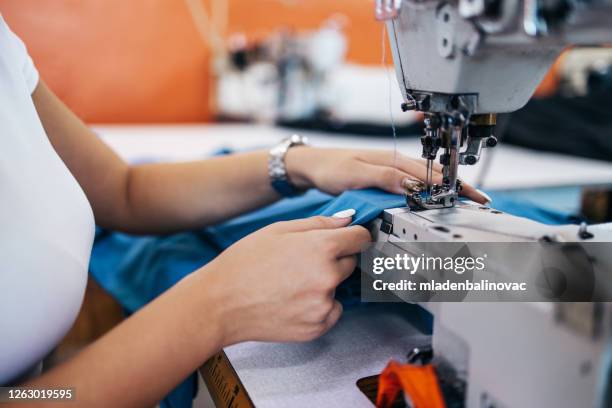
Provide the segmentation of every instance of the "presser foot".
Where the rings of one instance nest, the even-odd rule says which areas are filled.
[[[406,193],[406,202],[411,210],[426,210],[446,208],[453,208],[458,201],[458,193],[461,188],[461,183],[458,179],[456,188],[451,190],[445,185],[439,186],[441,185],[434,184],[431,188],[426,190],[408,191]],[[427,190],[431,191],[430,195]]]

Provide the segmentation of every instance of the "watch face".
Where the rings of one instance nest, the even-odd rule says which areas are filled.
[[[277,145],[270,150],[270,154],[274,156],[279,156],[283,154],[285,150],[284,146],[281,146]]]
[[[308,140],[307,141],[307,137],[298,135],[296,134],[294,134],[288,139],[292,146],[293,145],[302,145],[307,144]]]
[[[274,167],[270,169],[270,176],[273,178],[283,178],[286,174],[285,170],[283,168],[279,167]]]

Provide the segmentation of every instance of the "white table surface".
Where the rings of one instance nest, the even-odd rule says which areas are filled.
[[[292,132],[291,130],[264,125],[244,124],[202,124],[200,125],[184,125],[94,126],[94,128],[109,145],[128,161],[148,160],[181,161],[203,158],[223,147],[237,150],[269,146],[275,143]],[[484,187],[490,189],[507,189],[578,185],[612,184],[612,163],[586,159],[551,153],[540,152],[502,144],[494,149],[492,164],[484,183]],[[298,132],[308,136],[315,146],[334,147],[388,149],[394,149],[394,142],[392,137],[383,138],[330,134],[319,132]],[[417,138],[401,139],[396,140],[398,151],[414,157],[420,156],[420,142]],[[460,166],[460,176],[468,183],[474,182],[481,167],[479,163],[475,166]],[[485,150],[484,154],[490,154]]]
[[[405,363],[407,354],[414,348],[430,344],[429,336],[423,333],[415,323],[419,315],[414,313],[414,306],[403,304],[392,305],[387,303],[358,307],[346,310],[338,324],[322,337],[311,342],[299,343],[271,343],[249,342],[227,347],[225,352],[257,408],[309,408],[313,407],[368,408],[374,406],[357,387],[356,382],[362,378],[379,374],[391,359]]]

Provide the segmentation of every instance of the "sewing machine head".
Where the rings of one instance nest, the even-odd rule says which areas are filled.
[[[425,134],[422,138],[422,157],[428,161],[428,179],[424,190],[408,194],[408,204],[413,208],[425,209],[451,207],[456,203],[461,186],[457,176],[458,165],[476,165],[483,148],[496,146],[497,141],[493,133],[497,113],[511,112],[525,105],[558,55],[568,45],[600,44],[612,41],[612,0],[376,0],[376,17],[386,22],[397,76],[404,99],[402,110],[417,110],[425,113]],[[431,167],[438,154],[444,170],[442,184],[432,185]]]

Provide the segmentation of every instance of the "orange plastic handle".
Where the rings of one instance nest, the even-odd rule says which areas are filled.
[[[409,397],[412,402],[414,408],[445,408],[445,404],[434,367],[430,365],[419,366],[408,364],[401,364],[392,360],[383,371],[380,376],[376,405],[379,408],[390,408],[397,397],[398,393],[402,391]]]

